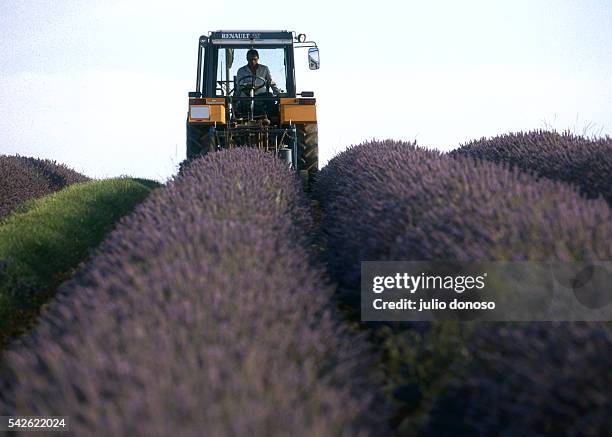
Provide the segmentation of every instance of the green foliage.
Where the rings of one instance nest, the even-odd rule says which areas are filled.
[[[126,178],[119,178],[75,184],[57,192],[30,202],[22,209],[6,218],[0,226],[0,341],[21,330],[62,281],[68,277],[74,268],[87,257],[89,251],[97,246],[112,229],[117,221],[145,199],[154,184]]]

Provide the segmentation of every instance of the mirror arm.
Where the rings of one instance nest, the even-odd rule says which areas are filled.
[[[318,47],[315,41],[308,41],[300,43],[294,45],[295,48],[315,47],[318,48]]]

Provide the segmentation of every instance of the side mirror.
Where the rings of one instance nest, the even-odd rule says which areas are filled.
[[[312,70],[316,70],[320,68],[320,66],[319,51],[317,47],[311,47],[308,51],[308,55],[309,69]]]

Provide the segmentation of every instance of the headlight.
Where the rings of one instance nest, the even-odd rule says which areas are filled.
[[[190,106],[190,118],[193,119],[209,119],[210,117],[210,110],[209,106]]]

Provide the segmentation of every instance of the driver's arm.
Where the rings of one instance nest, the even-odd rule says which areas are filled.
[[[279,89],[273,79],[272,79],[270,71],[268,67],[266,67],[265,70],[265,74],[264,79],[266,80],[267,84],[269,84],[272,89],[274,94],[278,95],[280,90]]]
[[[239,80],[246,76],[245,72],[244,74],[244,68],[242,67],[238,69],[238,70],[235,77],[234,88],[234,96],[237,97],[241,97],[246,95],[242,92],[242,91],[238,86]]]

